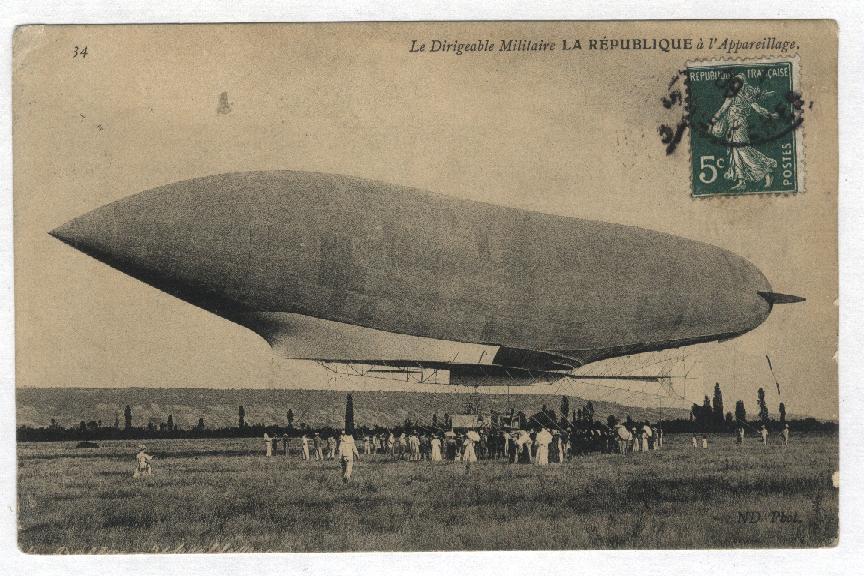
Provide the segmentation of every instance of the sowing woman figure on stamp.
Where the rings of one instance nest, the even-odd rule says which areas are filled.
[[[763,181],[765,189],[771,185],[773,172],[777,166],[777,161],[760,152],[750,145],[749,119],[753,111],[766,118],[777,118],[779,114],[770,112],[758,103],[773,92],[765,92],[748,84],[743,74],[739,74],[734,77],[740,82],[740,88],[731,96],[726,97],[720,109],[712,116],[709,133],[727,144],[728,155],[727,160],[727,168],[723,175],[725,179],[735,182],[731,190],[744,190],[748,184]]]

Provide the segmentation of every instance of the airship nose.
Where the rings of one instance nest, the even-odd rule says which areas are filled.
[[[248,233],[244,233],[249,221],[241,202],[210,205],[200,196],[205,187],[193,182],[182,188],[163,187],[120,200],[96,209],[51,230],[49,234],[73,248],[156,288],[212,311],[235,307],[245,298],[249,274],[249,258]]]
[[[78,250],[110,265],[117,267],[121,254],[116,254],[112,248],[115,244],[112,240],[110,231],[116,229],[109,220],[103,209],[99,209],[69,221],[48,232],[51,236]]]

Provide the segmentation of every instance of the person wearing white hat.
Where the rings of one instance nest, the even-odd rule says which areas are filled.
[[[359,460],[360,456],[354,441],[354,437],[348,434],[342,429],[338,450],[343,482],[347,484],[351,479],[353,468],[353,463],[355,458]]]
[[[150,463],[154,457],[146,453],[146,448],[143,444],[139,446],[139,450],[136,456],[137,465],[133,475],[134,478],[138,478],[144,476],[152,476],[152,471]]]

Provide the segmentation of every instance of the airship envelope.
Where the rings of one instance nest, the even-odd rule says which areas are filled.
[[[98,208],[50,232],[70,246],[150,285],[258,333],[283,357],[347,363],[444,368],[456,374],[537,371],[564,371],[601,359],[731,338],[752,330],[766,320],[774,304],[798,301],[798,297],[775,293],[762,273],[746,259],[712,245],[640,228],[545,214],[449,197],[416,189],[339,175],[286,171],[225,174],[193,179],[155,188]]]

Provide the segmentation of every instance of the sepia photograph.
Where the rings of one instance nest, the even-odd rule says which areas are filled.
[[[840,540],[840,388],[838,384],[838,25],[832,20],[634,20],[626,21],[498,21],[18,26],[12,39],[15,492],[17,547],[27,555],[81,555],[294,552],[403,552],[833,548]]]

